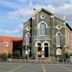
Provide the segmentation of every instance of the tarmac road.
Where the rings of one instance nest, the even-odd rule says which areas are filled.
[[[12,63],[0,62],[0,72],[72,72],[72,64],[49,64],[35,63]]]

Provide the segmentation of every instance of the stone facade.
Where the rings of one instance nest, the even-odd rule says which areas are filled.
[[[61,50],[61,56],[63,56],[64,51],[66,47],[66,43],[68,46],[71,46],[72,43],[70,42],[68,42],[67,35],[68,35],[67,31],[69,30],[71,33],[71,31],[67,25],[66,25],[65,21],[64,21],[57,17],[55,15],[44,9],[42,9],[40,10],[35,13],[34,14],[28,21],[24,23],[23,40],[24,38],[23,42],[25,50],[24,48],[25,51],[27,48],[27,47],[30,48],[32,55],[38,56],[37,55],[39,56],[37,57],[48,57],[52,56],[56,57],[56,50],[59,49]],[[41,23],[45,24],[45,35],[39,35],[40,30],[39,32],[39,30]],[[57,41],[57,35],[58,33],[61,34],[61,39],[59,36],[60,40],[59,39],[60,44],[58,46]],[[68,37],[71,39],[70,37],[72,36]],[[29,41],[28,39],[29,37]],[[66,42],[67,40],[67,44]]]

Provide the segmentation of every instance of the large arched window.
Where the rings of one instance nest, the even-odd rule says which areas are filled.
[[[26,42],[26,46],[30,46],[29,45],[30,34],[28,32],[25,37]]]
[[[46,27],[45,23],[41,23],[39,29],[39,35],[41,36],[45,36],[46,34]]]
[[[61,36],[62,36],[60,32],[59,31],[56,35],[56,46],[60,47],[61,45]]]

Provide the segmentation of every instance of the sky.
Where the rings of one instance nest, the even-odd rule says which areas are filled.
[[[57,16],[61,18],[62,19],[63,19],[65,15],[66,19],[66,20],[71,27],[72,27],[72,0],[0,0],[0,35],[3,36],[9,36],[18,37],[22,37],[23,35],[23,23],[31,17],[34,11],[32,10],[35,8],[37,10],[41,8],[44,8],[53,13]]]

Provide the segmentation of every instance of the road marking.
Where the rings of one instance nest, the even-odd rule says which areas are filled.
[[[22,64],[18,66],[10,71],[8,72],[13,72],[22,67],[24,65]]]
[[[46,71],[44,64],[42,64],[42,68],[43,72],[47,72]]]

